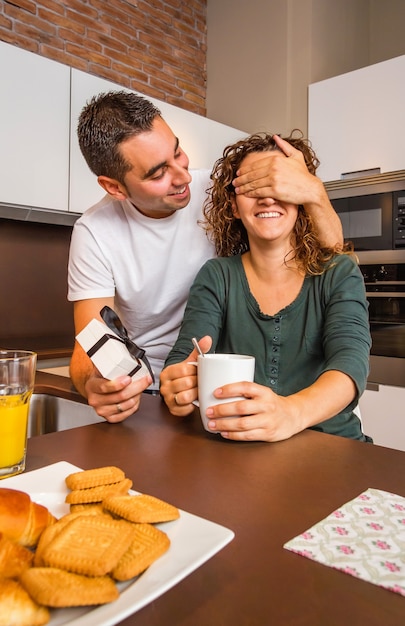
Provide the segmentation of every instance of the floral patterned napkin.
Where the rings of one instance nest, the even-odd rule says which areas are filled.
[[[285,544],[284,548],[316,561],[405,596],[405,498],[385,491],[370,488],[338,509],[308,530]]]

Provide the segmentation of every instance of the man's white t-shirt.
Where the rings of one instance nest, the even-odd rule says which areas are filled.
[[[190,287],[198,271],[206,260],[215,256],[215,251],[204,230],[197,222],[202,219],[202,208],[210,182],[208,170],[194,170],[192,174],[190,203],[167,218],[155,219],[144,216],[127,200],[119,202],[108,195],[82,215],[74,225],[70,249],[68,275],[68,300],[73,301],[109,297],[115,297],[115,309],[130,337],[144,350],[156,375],[156,384],[165,359],[177,337]]]

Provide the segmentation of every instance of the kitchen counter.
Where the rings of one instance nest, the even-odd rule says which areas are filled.
[[[370,487],[393,492],[405,496],[405,453],[394,450],[306,430],[287,441],[276,443],[235,443],[203,431],[197,409],[190,417],[182,419],[171,416],[160,398],[145,395],[139,412],[120,424],[102,423],[31,438],[28,443],[27,471],[63,460],[84,468],[116,464],[133,480],[134,489],[160,497],[189,512],[228,527],[235,532],[234,540],[206,563],[162,596],[122,622],[122,626],[160,626],[165,623],[180,626],[263,626],[269,624],[306,626],[365,626],[403,626],[405,617],[405,598],[399,595],[287,551],[282,545],[324,518],[337,508]],[[79,396],[72,390],[70,380],[39,372],[36,391],[44,393],[58,393],[73,399]]]

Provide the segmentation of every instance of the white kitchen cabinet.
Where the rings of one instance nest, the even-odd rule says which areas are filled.
[[[372,385],[375,389],[366,389],[359,403],[363,425],[363,431],[373,438],[375,444],[400,450],[405,451],[405,387],[396,387],[384,385]]]
[[[1,92],[0,107],[0,202],[49,209],[68,210],[69,132],[70,106],[70,68],[12,45],[0,41]]]
[[[98,201],[105,194],[90,171],[80,151],[77,138],[77,123],[82,108],[91,97],[102,92],[125,89],[119,85],[0,41],[0,61],[2,84],[2,96],[0,104],[0,205],[20,205],[33,208],[80,213]],[[182,146],[190,158],[190,168],[211,168],[225,146],[247,135],[247,133],[155,99],[150,98],[161,111],[163,116],[180,140]]]
[[[317,173],[323,181],[339,180],[343,173],[369,169],[380,168],[382,173],[405,169],[405,160],[403,148],[405,141],[405,120],[404,116],[405,96],[405,55],[309,85],[308,120],[308,135],[321,162]]]

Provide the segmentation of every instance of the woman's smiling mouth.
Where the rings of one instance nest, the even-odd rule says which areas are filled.
[[[269,211],[265,212],[261,212],[255,215],[257,216],[254,217],[261,218],[277,218],[281,217],[281,213],[278,211]]]

